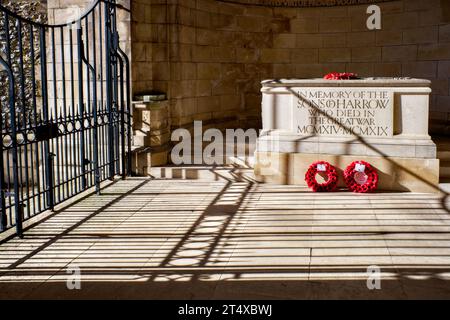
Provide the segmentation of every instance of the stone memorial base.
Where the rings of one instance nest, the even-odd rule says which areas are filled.
[[[426,80],[414,79],[372,79],[357,80],[273,80],[263,82],[263,102],[262,106],[263,130],[257,142],[257,150],[255,156],[255,175],[260,182],[283,184],[292,184],[306,186],[305,174],[311,164],[319,160],[326,161],[333,165],[341,172],[354,161],[362,160],[371,163],[378,171],[380,176],[379,189],[390,191],[437,192],[439,181],[439,161],[436,157],[436,146],[428,134],[428,121],[430,82]],[[345,187],[342,177],[340,187]]]
[[[304,176],[310,165],[315,162],[321,160],[328,162],[336,167],[341,177],[343,177],[342,171],[353,161],[363,160],[368,162],[376,168],[380,176],[379,187],[380,190],[426,193],[432,193],[437,192],[437,188],[439,181],[439,160],[435,159],[419,159],[395,157],[358,156],[342,155],[316,154],[256,152],[255,161],[255,174],[257,181],[271,184],[292,185],[306,186],[305,178]],[[340,177],[338,187],[345,187],[344,179]]]

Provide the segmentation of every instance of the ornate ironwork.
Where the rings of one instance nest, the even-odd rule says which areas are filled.
[[[116,26],[116,11],[118,6],[114,0],[97,0],[83,16],[66,24],[53,25],[29,20],[0,5],[0,29],[1,39],[0,70],[5,76],[8,93],[1,101],[1,109],[6,111],[1,114],[0,167],[0,232],[15,227],[19,236],[23,235],[23,222],[92,187],[99,193],[101,182],[117,175],[126,176],[130,171],[131,137],[130,84],[129,59],[118,46],[118,34]],[[24,61],[29,62],[30,68],[24,68]],[[24,51],[24,47],[34,48]]]

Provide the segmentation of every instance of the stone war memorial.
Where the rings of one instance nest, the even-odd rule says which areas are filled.
[[[262,83],[263,100],[262,105],[263,130],[258,141],[256,157],[256,175],[264,181],[277,183],[304,184],[304,173],[312,162],[319,160],[325,160],[343,169],[351,162],[357,160],[366,160],[376,167],[381,175],[379,187],[384,190],[423,192],[433,191],[439,182],[439,161],[436,157],[436,147],[428,132],[430,89],[430,81],[418,79],[400,78],[365,78],[357,80],[331,80],[317,79],[267,80]]]
[[[450,0],[0,0],[0,300],[62,299],[75,300],[150,300],[144,314],[163,315],[169,319],[289,319],[303,315],[297,300],[356,299],[450,299]],[[338,308],[320,308],[329,311],[337,316]],[[294,301],[279,305],[278,300]]]

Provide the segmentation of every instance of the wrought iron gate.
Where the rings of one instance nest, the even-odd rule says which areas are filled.
[[[70,23],[58,25],[39,24],[22,17],[0,5],[1,32],[0,37],[0,76],[3,80],[0,85],[8,88],[1,98],[1,104],[0,179],[0,233],[15,226],[18,235],[22,237],[24,221],[92,187],[100,193],[100,183],[121,174],[124,178],[130,171],[131,161],[129,157],[131,150],[130,77],[129,61],[126,54],[120,49],[116,21],[117,3],[113,0],[97,0],[83,16]]]

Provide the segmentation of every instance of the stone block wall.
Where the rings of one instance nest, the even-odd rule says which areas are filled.
[[[402,0],[379,3],[382,10],[382,31],[369,31],[366,27],[366,5],[326,7],[287,8],[242,5],[213,0],[124,0],[124,5],[131,8],[132,16],[131,27],[127,18],[118,20],[124,47],[131,52],[134,94],[155,90],[166,92],[170,102],[171,127],[190,126],[194,120],[202,120],[211,126],[244,127],[258,127],[261,113],[260,81],[267,78],[320,77],[329,72],[340,71],[355,72],[362,76],[406,76],[430,79],[433,83],[433,94],[431,102],[431,130],[435,133],[450,133],[450,16],[450,3],[446,0]],[[48,0],[50,22],[57,19],[67,6],[75,3],[86,4],[90,0]]]
[[[260,117],[260,81],[268,78],[321,77],[330,71],[355,72],[362,76],[406,76],[430,79],[434,83],[430,117],[433,131],[439,133],[450,132],[448,125],[450,118],[450,37],[449,2],[444,0],[409,0],[380,3],[382,11],[382,31],[369,31],[366,26],[366,5],[307,8],[290,8],[247,6],[208,0],[137,0],[132,2],[133,13],[139,12],[140,19],[145,19],[145,25],[134,17],[134,28],[138,39],[145,39],[145,45],[140,45],[139,77],[134,76],[136,90],[144,90],[151,87],[168,93],[171,104],[172,123],[175,127],[189,125],[194,120],[202,120],[212,123],[228,122],[238,126],[256,126],[254,119]]]
[[[156,19],[152,19],[153,12],[157,12],[157,8],[161,6],[166,8],[166,5],[159,5],[148,0],[133,0],[131,3],[132,16],[131,33],[132,40],[131,44],[132,48],[131,52],[132,56],[133,90],[134,94],[143,93],[153,89],[152,74],[153,63],[162,61],[169,62],[164,52],[167,45],[167,32],[165,22],[165,11],[158,13],[163,17]],[[157,54],[158,48],[162,48],[162,54]],[[162,25],[158,24],[159,19],[163,21]]]

